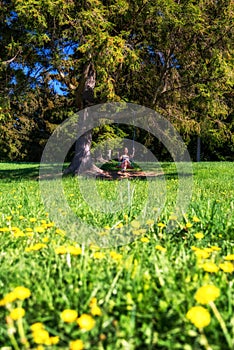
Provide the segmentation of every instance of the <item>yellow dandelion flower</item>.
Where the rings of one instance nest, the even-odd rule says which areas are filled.
[[[56,254],[66,254],[67,252],[67,248],[64,246],[61,246],[57,247],[54,249]]]
[[[222,249],[220,247],[216,246],[211,246],[212,251],[219,251]]]
[[[25,314],[25,310],[23,308],[19,307],[19,308],[12,309],[10,313],[10,315],[9,315],[12,320],[18,320],[22,318],[22,316],[23,318]]]
[[[143,237],[140,239],[142,241],[140,242],[147,243],[150,241],[148,237]]]
[[[220,289],[213,285],[206,285],[201,287],[200,287],[195,294],[195,296],[194,297],[197,302],[201,304],[207,304],[212,301],[216,300],[220,295]]]
[[[31,293],[31,292],[28,288],[21,286],[16,287],[13,291],[13,292],[15,295],[17,299],[23,300],[30,297]]]
[[[185,228],[188,229],[192,227],[194,225],[192,223],[188,222],[185,224]]]
[[[6,294],[4,298],[1,300],[0,301],[0,306],[4,306],[15,301],[17,298],[14,292],[9,292],[11,293]]]
[[[122,255],[114,251],[112,251],[110,252],[110,256],[113,260],[117,261],[120,261],[122,259]]]
[[[82,314],[77,320],[77,322],[79,326],[82,330],[88,331],[94,328],[95,324],[95,320],[90,315],[86,314]]]
[[[223,258],[226,260],[234,261],[234,254],[229,254],[225,257]]]
[[[157,250],[164,252],[166,252],[166,248],[165,248],[160,245],[156,245],[155,248]]]
[[[192,221],[196,223],[199,222],[200,222],[200,220],[197,216],[193,216]]]
[[[44,350],[45,349],[42,345],[38,345],[36,349],[37,350]]]
[[[38,329],[34,331],[33,331],[32,335],[33,339],[36,344],[46,344],[48,341],[50,337],[49,338],[49,334],[47,330],[43,329]]]
[[[195,238],[200,239],[204,238],[204,234],[201,232],[197,232],[199,233],[194,234]]]
[[[32,222],[36,222],[38,220],[35,218],[30,218],[29,221]]]
[[[139,221],[135,220],[134,220],[130,223],[132,227],[136,229],[140,228],[141,225]]]
[[[209,325],[211,320],[211,318],[210,314],[208,310],[201,306],[194,306],[187,312],[186,317],[198,328],[203,328]]]
[[[24,237],[25,235],[23,231],[19,230],[18,230],[14,232],[13,235],[14,238]]]
[[[56,226],[55,225],[55,223],[54,222],[50,222],[46,224],[48,229],[49,228]]]
[[[45,228],[41,226],[36,226],[34,230],[35,232],[40,233],[44,233],[45,232]]]
[[[206,259],[210,257],[210,253],[204,250],[200,249],[196,250],[195,251],[195,255],[198,257],[196,258]]]
[[[169,220],[176,221],[177,220],[177,216],[172,214],[172,215],[169,216]]]
[[[224,272],[229,273],[230,273],[234,272],[234,266],[231,262],[227,261],[223,262],[225,263],[221,263],[219,264],[220,270],[221,268]]]
[[[10,221],[12,218],[12,216],[6,216],[6,220]]]
[[[55,345],[59,343],[59,337],[57,336],[52,336],[54,337],[49,337],[49,338],[45,340],[44,344],[49,346],[51,345]]]
[[[70,309],[66,309],[62,312],[61,312],[60,316],[63,321],[69,323],[73,322],[77,319],[78,315],[77,311],[75,310]]]
[[[102,314],[102,312],[99,306],[95,305],[94,304],[91,308],[90,313],[94,316],[101,316]]]
[[[35,332],[39,330],[44,329],[44,324],[40,322],[37,322],[33,324],[30,326],[31,331]]]
[[[161,222],[160,222],[156,225],[161,228],[165,228],[166,226],[167,225]]]
[[[203,264],[202,264],[201,268],[202,267],[204,271],[212,273],[214,273],[218,272],[219,268],[215,263],[210,261],[211,262],[207,262]]]
[[[207,247],[203,248],[204,251],[210,253],[214,252],[212,251],[214,250],[210,247]]]
[[[122,228],[124,226],[122,222],[121,222],[115,226],[117,227],[115,228]]]
[[[0,228],[0,232],[8,232],[11,230],[7,227],[2,227],[4,228]]]
[[[25,217],[22,215],[20,215],[19,218],[21,220],[23,220]]]
[[[101,252],[94,252],[93,254],[93,258],[96,259],[100,260],[104,258],[105,258],[105,254]]]
[[[45,243],[47,243],[49,241],[49,237],[44,237],[43,239],[42,237],[42,242]]]
[[[60,229],[56,229],[55,233],[59,235],[64,236],[66,235],[66,232],[64,230]]]
[[[29,227],[28,227],[24,229],[26,230],[24,231],[29,232],[33,232],[33,229]]]
[[[149,218],[146,222],[147,225],[152,226],[154,224],[154,220],[150,219]]]
[[[69,350],[83,350],[84,348],[84,344],[82,340],[78,339],[79,340],[74,340],[70,342],[69,346]]]
[[[67,252],[71,254],[72,255],[80,255],[82,253],[82,249],[79,247],[72,246],[68,246],[67,248]]]

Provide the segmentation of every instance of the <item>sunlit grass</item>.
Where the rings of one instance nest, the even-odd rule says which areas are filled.
[[[121,233],[128,222],[133,239],[128,245],[111,247],[104,249],[95,244],[73,241],[69,233],[56,226],[45,209],[40,196],[39,183],[36,179],[38,171],[38,164],[1,164],[0,255],[0,313],[1,317],[0,336],[0,349],[6,347],[13,349],[125,349],[185,349],[231,349],[233,345],[234,300],[233,295],[234,222],[233,217],[233,163],[202,163],[193,165],[193,196],[186,213],[178,219],[173,212],[177,191],[178,179],[172,164],[162,164],[166,177],[166,204],[158,215],[157,208],[161,202],[158,198],[159,189],[148,198],[149,184],[145,181],[126,181],[122,183],[71,178],[62,180],[65,196],[73,212],[90,225],[98,227],[100,235],[109,237],[113,225]],[[98,202],[118,201],[121,190],[127,206],[120,206],[116,212],[99,211]],[[211,285],[217,288],[215,300],[207,293],[207,303],[203,304],[201,299],[195,299],[196,293],[202,285]],[[84,180],[84,189],[90,188],[89,199],[92,200],[92,188],[96,187],[95,192],[100,198],[93,197],[94,208],[85,199],[78,182]],[[148,199],[152,212],[150,218],[144,222],[136,220]],[[170,233],[165,230],[170,219],[177,224]],[[28,288],[30,295],[23,290],[20,295],[14,289],[20,286]],[[66,313],[71,322],[64,321],[64,310],[74,310]],[[20,310],[12,311],[21,307],[25,313]]]

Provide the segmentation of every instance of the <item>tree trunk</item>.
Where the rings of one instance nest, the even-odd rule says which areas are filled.
[[[198,162],[200,162],[201,152],[201,140],[200,136],[197,136],[197,145],[196,160]]]
[[[84,68],[82,78],[76,92],[76,104],[79,111],[84,109],[84,113],[81,113],[79,121],[79,129],[84,130],[84,132],[78,139],[76,142],[75,150],[75,154],[73,159],[71,163],[67,169],[65,169],[64,174],[72,173],[75,174],[81,174],[89,172],[96,173],[102,172],[102,170],[95,166],[91,158],[91,152],[90,152],[92,140],[92,130],[85,131],[87,130],[89,114],[87,107],[94,105],[94,91],[96,79],[96,75],[93,63],[88,63]]]

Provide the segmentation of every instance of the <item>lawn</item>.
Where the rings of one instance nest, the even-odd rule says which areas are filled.
[[[41,196],[41,181],[37,181],[39,164],[27,163],[0,163],[1,204],[0,215],[0,350],[84,349],[129,350],[135,349],[226,350],[234,348],[234,319],[233,274],[234,270],[233,163],[224,162],[214,163],[193,163],[193,174],[186,174],[186,181],[190,181],[192,197],[182,215],[176,212],[176,202],[179,179],[174,163],[162,163],[159,168],[165,175],[149,181],[138,180],[108,181],[67,177],[59,182],[71,212],[78,219],[82,229],[77,229],[77,225],[69,225],[69,217],[63,207],[57,209],[57,216],[53,218],[53,210],[45,208]],[[49,195],[55,193],[58,179],[46,180]],[[60,199],[55,198],[55,207],[59,207]]]

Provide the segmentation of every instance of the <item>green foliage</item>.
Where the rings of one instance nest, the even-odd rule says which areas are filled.
[[[211,153],[215,143],[225,145],[222,150],[228,149],[227,157],[230,157],[232,130],[230,121],[233,111],[233,1],[168,1],[146,2],[121,0],[117,1],[92,0],[79,2],[75,1],[30,0],[26,3],[19,0],[5,1],[0,10],[0,27],[2,35],[0,46],[1,51],[0,70],[0,89],[1,95],[0,108],[0,118],[13,118],[23,115],[31,121],[37,114],[46,125],[42,138],[47,138],[56,125],[66,118],[69,113],[76,110],[82,93],[80,88],[84,66],[89,62],[93,63],[96,73],[95,102],[118,101],[134,102],[154,109],[166,117],[178,130],[187,142],[192,140],[194,135],[199,135],[209,144],[206,150]],[[59,83],[62,90],[66,92],[66,97],[59,95],[51,87],[55,80]],[[4,142],[13,145],[14,141],[12,137]],[[32,130],[26,129],[27,137],[31,138]],[[24,142],[18,137],[19,143]]]

